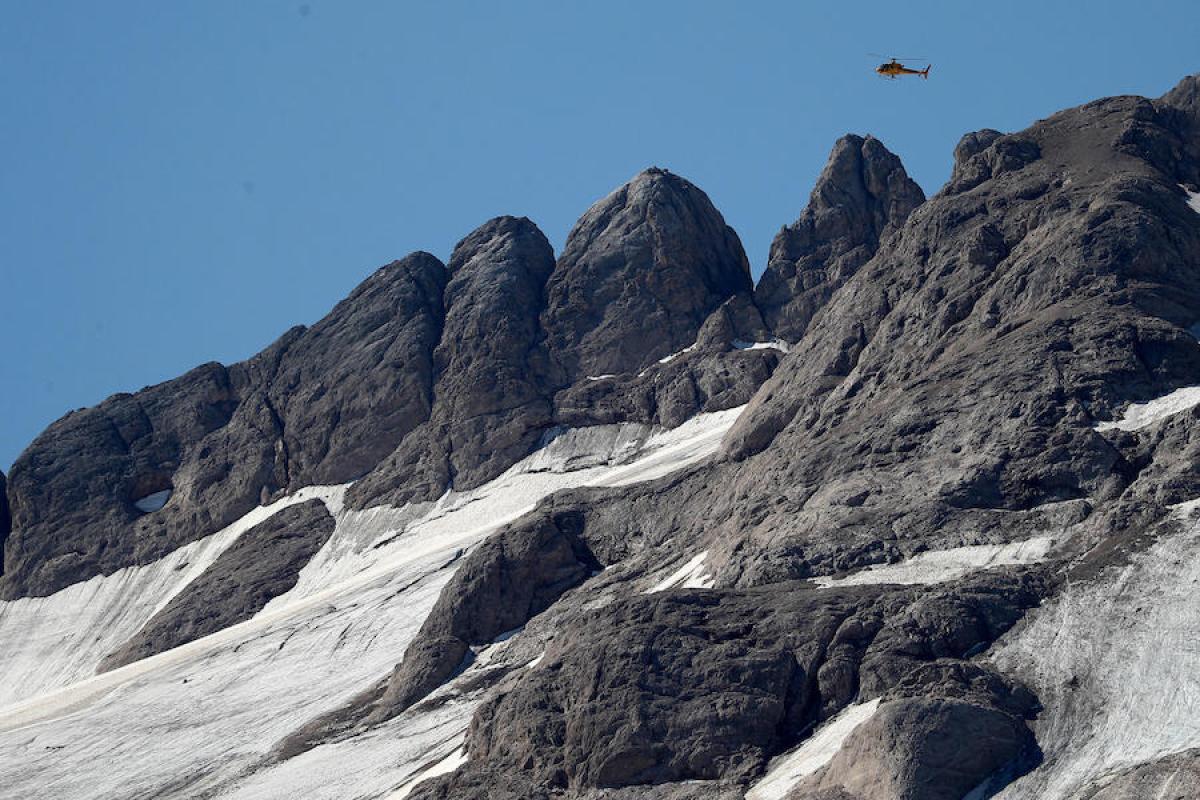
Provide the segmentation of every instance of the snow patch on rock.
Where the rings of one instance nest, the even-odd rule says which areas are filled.
[[[695,588],[710,589],[714,584],[713,578],[708,574],[704,563],[708,555],[708,551],[702,551],[692,558],[680,568],[644,593],[648,594],[655,593],[674,588]]]
[[[965,546],[951,549],[924,552],[898,563],[871,566],[845,577],[820,576],[812,580],[823,588],[872,584],[930,584],[954,580],[975,571],[992,567],[1038,563],[1044,560],[1054,543],[1054,537],[1046,535],[1007,544]]]
[[[172,490],[167,489],[152,493],[133,502],[135,508],[144,513],[152,513],[161,510],[166,504],[172,494]]]
[[[774,349],[786,354],[790,351],[790,345],[783,340],[777,338],[768,341],[760,342],[748,342],[740,340],[734,340],[732,343],[735,348],[741,350]]]
[[[1200,193],[1193,192],[1181,184],[1179,188],[1183,189],[1187,196],[1187,203],[1190,208],[1197,213],[1200,214]]]
[[[423,770],[404,784],[395,792],[388,796],[387,800],[402,800],[408,796],[418,783],[433,777],[453,772],[467,762],[467,755],[465,746],[460,744],[459,747],[434,764]]]
[[[873,716],[881,701],[877,698],[868,702],[849,705],[819,728],[795,750],[772,760],[764,777],[752,786],[745,796],[747,800],[782,800],[800,781],[823,767],[831,761],[854,730]]]
[[[1102,432],[1115,429],[1126,431],[1132,431],[1144,428],[1162,419],[1189,409],[1200,403],[1200,385],[1178,389],[1163,397],[1141,403],[1132,404],[1126,410],[1122,419],[1116,421],[1102,422],[1095,426],[1095,431]]]

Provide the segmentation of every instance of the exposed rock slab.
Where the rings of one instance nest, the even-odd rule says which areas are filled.
[[[996,627],[963,625],[954,594],[871,586],[826,593],[788,584],[740,592],[666,592],[619,600],[578,619],[554,641],[544,659],[479,709],[468,735],[469,762],[455,774],[420,786],[413,797],[439,796],[476,797],[492,776],[519,776],[531,786],[549,787],[581,797],[589,789],[678,783],[685,780],[744,781],[761,770],[769,757],[791,746],[819,722],[854,700],[897,691],[901,696],[932,693],[990,709],[1015,731],[1027,731],[1024,718],[1033,707],[1032,696],[962,658],[999,636],[1046,588],[1038,580],[991,577],[965,588],[966,620],[992,618]],[[933,725],[945,737],[954,734],[949,714],[946,726]]]
[[[1000,710],[956,699],[908,698],[883,703],[874,715],[854,730],[823,772],[786,796],[791,800],[960,800],[991,776],[1011,766],[1015,769],[1026,759],[1026,768],[1036,763],[1036,744],[1024,721]]]
[[[630,422],[674,427],[698,413],[717,411],[744,405],[771,374],[780,361],[786,346],[773,337],[749,294],[741,293],[724,302],[704,321],[694,342],[682,351],[671,354],[637,372],[588,377],[557,393],[554,399],[555,424],[568,427]]]

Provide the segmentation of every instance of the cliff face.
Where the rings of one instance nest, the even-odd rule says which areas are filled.
[[[703,193],[686,180],[661,169],[649,169],[595,205],[573,227],[548,286],[548,307],[542,319],[552,351],[572,383],[580,378],[637,370],[692,345],[702,323],[718,306],[733,295],[751,290],[750,270],[739,240]]]
[[[791,342],[801,338],[815,314],[854,272],[874,255],[882,240],[894,233],[926,198],[918,185],[908,177],[899,159],[874,138],[848,135],[838,140],[799,220],[783,228],[772,243],[767,268],[755,290],[755,300],[775,334]]]
[[[457,245],[449,263],[450,278],[443,297],[446,314],[443,334],[434,351],[433,407],[428,420],[399,449],[355,486],[352,495],[354,503],[369,504],[385,501],[400,504],[410,499],[436,499],[450,486],[467,490],[494,477],[533,449],[542,434],[551,424],[550,395],[555,384],[538,319],[545,303],[545,283],[554,267],[553,250],[541,231],[527,218],[500,217],[484,224]]]
[[[12,528],[5,546],[4,596],[61,594],[19,606],[54,610],[74,602],[79,581],[144,563],[120,579],[146,594],[145,611],[101,652],[113,667],[192,640],[197,674],[236,674],[263,691],[288,678],[247,737],[272,748],[188,760],[187,775],[136,777],[147,794],[247,787],[250,780],[313,790],[382,797],[402,788],[414,798],[790,798],[794,800],[1131,797],[1175,788],[1195,773],[1189,697],[1200,697],[1194,648],[1155,649],[1195,620],[1196,536],[1187,517],[1200,495],[1200,341],[1200,80],[1189,78],[1159,100],[1118,96],[1064,111],[1015,134],[984,130],[962,137],[949,183],[927,201],[895,157],[872,137],[839,139],[804,212],[776,238],[765,278],[753,289],[740,243],[699,188],[663,170],[649,169],[586,211],[558,260],[532,221],[500,216],[465,237],[446,266],[422,253],[381,269],[312,329],[296,329],[247,363],[211,366],[60,419],[24,453],[8,478]],[[55,632],[74,648],[98,631]],[[135,735],[178,730],[132,719]],[[1,605],[0,630],[26,612]],[[293,490],[323,483],[320,503]],[[238,518],[237,535],[207,537]],[[421,742],[401,760],[390,749]],[[79,724],[75,713],[47,726]]]
[[[667,552],[698,553],[718,597],[700,594],[691,601],[705,608],[728,591],[762,590],[758,606],[779,609],[800,589],[788,581],[915,559],[895,575],[921,575],[927,561],[1042,549],[989,572],[949,571],[942,588],[919,589],[921,612],[869,610],[877,600],[836,595],[854,608],[846,631],[802,634],[805,644],[772,650],[770,658],[793,659],[818,687],[799,712],[790,705],[794,689],[755,687],[775,697],[773,745],[746,736],[741,753],[723,749],[727,736],[718,722],[673,721],[683,706],[653,711],[624,687],[682,679],[672,660],[678,648],[626,619],[658,623],[658,631],[706,630],[714,641],[726,638],[666,603],[615,601],[594,624],[612,639],[555,640],[548,668],[478,712],[467,748],[485,756],[418,791],[418,796],[481,797],[498,775],[518,778],[516,794],[546,782],[580,793],[604,786],[734,778],[803,739],[807,729],[854,702],[880,701],[880,714],[846,743],[848,755],[809,781],[795,781],[791,798],[951,796],[991,782],[997,787],[1036,767],[1036,725],[1022,685],[984,660],[970,658],[1030,607],[1014,588],[987,583],[1000,574],[1024,580],[1034,606],[1057,596],[1065,571],[1094,578],[1138,549],[1130,532],[1150,535],[1172,525],[1164,508],[1196,497],[1191,444],[1177,424],[1148,435],[1104,425],[1131,403],[1161,398],[1200,382],[1200,347],[1190,329],[1200,317],[1200,220],[1181,187],[1196,170],[1192,148],[1194,78],[1160,100],[1112,98],[1065,111],[1014,135],[983,132],[965,137],[948,187],[913,211],[806,319],[803,334],[724,439],[725,461],[666,485],[591,495],[554,507],[552,519],[610,571],[639,574]],[[517,768],[494,746],[493,731],[513,731],[534,717],[570,731],[599,731],[595,765],[566,741]],[[721,755],[721,768],[688,758],[682,739],[625,741],[611,753],[600,746],[619,731],[635,734],[640,720],[691,733],[686,746]],[[976,633],[920,644],[920,631],[946,600]],[[974,748],[943,761],[921,742],[957,742],[967,730],[989,731]],[[894,614],[904,618],[904,663],[887,666],[885,624]],[[583,598],[569,592],[559,599],[558,619],[585,619]],[[729,661],[766,680],[770,672],[747,647]],[[730,673],[705,688],[705,697],[737,692],[741,673]],[[534,696],[560,697],[564,722],[551,722]],[[481,550],[464,576],[503,568]],[[471,584],[456,582],[445,602],[470,602]],[[975,613],[958,604],[978,591],[991,599]],[[652,650],[640,667],[620,655],[640,647]],[[535,532],[512,527],[508,552]],[[605,681],[595,684],[585,664],[604,663]],[[1012,788],[1045,786],[1036,770]],[[566,700],[581,693],[592,699],[582,706]]]
[[[214,533],[281,492],[313,484],[346,482],[369,470],[431,413],[434,349],[440,337],[445,269],[434,256],[418,253],[381,268],[312,328],[295,328],[250,360],[229,366],[206,364],[179,378],[132,394],[115,395],[96,407],[70,413],[37,438],[15,462],[8,480],[14,531],[7,539],[0,596],[46,595],[94,575],[149,562],[186,543]]]

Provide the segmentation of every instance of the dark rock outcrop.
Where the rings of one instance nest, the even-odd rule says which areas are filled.
[[[751,291],[750,269],[739,239],[702,191],[679,176],[657,168],[646,170],[588,210],[571,231],[548,286],[548,305],[542,320],[551,354],[564,369],[568,384],[592,376],[633,372],[692,345],[702,324],[715,309],[734,294]]]
[[[450,278],[443,297],[446,311],[444,333],[434,353],[435,384],[433,408],[427,423],[351,490],[350,501],[359,506],[387,502],[398,505],[410,499],[427,500],[440,496],[450,486],[464,491],[492,479],[533,450],[544,431],[552,425],[551,396],[555,381],[538,320],[545,305],[545,284],[555,266],[551,245],[535,224],[525,218],[499,217],[484,224],[458,244],[449,263]]]
[[[243,534],[202,573],[148,621],[138,633],[102,662],[97,672],[104,672],[173,648],[251,618],[271,600],[295,587],[300,571],[326,542],[334,529],[335,523],[322,501],[315,499],[285,508]]]
[[[634,422],[674,427],[698,413],[719,411],[745,404],[772,373],[782,357],[782,345],[774,341],[748,293],[733,296],[717,308],[702,325],[692,346],[664,363],[655,363],[638,372],[586,378],[559,392],[554,399],[556,424],[574,427],[625,422]]]
[[[899,160],[875,138],[847,135],[838,140],[799,220],[783,228],[772,243],[768,265],[755,290],[755,299],[766,321],[776,335],[793,342],[800,340],[815,314],[858,269],[875,254],[881,241],[896,231],[926,198],[918,185],[909,178]]]
[[[457,571],[389,679],[388,686],[369,714],[367,722],[384,721],[407,709],[449,678],[459,668],[470,647],[490,644],[500,634],[523,626],[529,619],[547,608],[567,590],[585,581],[601,565],[580,538],[582,515],[572,508],[560,511],[546,507],[478,546]]]
[[[1024,720],[998,709],[961,700],[923,697],[901,699],[883,703],[872,717],[854,730],[824,770],[787,795],[792,800],[960,800],[994,774],[1009,767],[1019,771],[1035,764],[1036,743]]]
[[[8,475],[13,531],[5,543],[4,574],[0,582],[0,598],[50,594],[74,582],[158,558],[181,545],[215,532],[282,491],[311,483],[341,483],[363,475],[431,412],[432,356],[442,325],[441,297],[446,278],[441,263],[429,254],[417,253],[380,269],[311,329],[295,328],[254,358],[228,367],[209,363],[173,380],[130,394],[115,395],[94,408],[72,412],[49,427],[20,456]],[[140,500],[169,491],[167,503],[157,510],[143,510]]]
[[[363,282],[327,316],[300,335],[287,348],[267,382],[266,394],[279,419],[287,468],[287,488],[339,483],[361,477],[392,451],[431,411],[434,365],[431,356],[441,336],[446,272],[440,261],[427,253],[417,253],[384,267]]]
[[[741,592],[673,592],[628,598],[580,619],[553,644],[540,664],[479,708],[468,735],[469,763],[453,776],[423,786],[414,797],[456,796],[480,797],[481,776],[520,775],[533,786],[563,791],[699,780],[748,781],[771,756],[790,747],[816,724],[855,699],[939,695],[946,706],[970,708],[1024,743],[1030,737],[1024,719],[1035,708],[1032,696],[963,657],[984,648],[1009,625],[978,629],[970,635],[947,635],[947,628],[964,631],[953,594],[924,599],[920,612],[913,605],[921,591],[877,586],[826,592],[784,584]],[[964,586],[972,616],[1014,621],[1046,591],[1040,579],[985,577]],[[928,720],[929,733],[946,738],[956,735],[960,714],[948,713]],[[982,753],[979,770],[966,769],[956,780],[984,779],[994,768]],[[888,683],[859,684],[858,669],[898,677]],[[999,745],[986,751],[998,758],[1009,752]],[[917,747],[912,755],[917,763],[929,753]]]

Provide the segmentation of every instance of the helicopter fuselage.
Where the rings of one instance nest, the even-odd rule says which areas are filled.
[[[882,64],[874,70],[881,75],[893,79],[901,75],[918,75],[927,79],[930,67],[927,66],[924,70],[918,70],[909,68],[897,61],[893,61]]]

